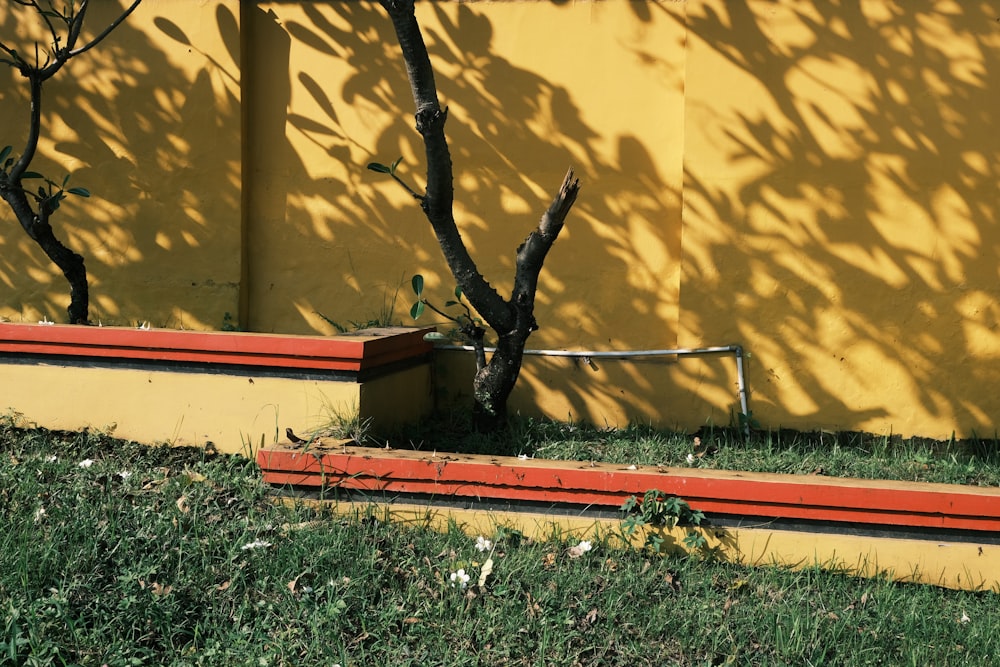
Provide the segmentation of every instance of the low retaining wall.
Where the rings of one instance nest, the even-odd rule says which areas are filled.
[[[727,559],[749,565],[778,564],[794,567],[826,567],[863,576],[888,576],[895,579],[971,590],[1000,589],[1000,489],[965,486],[661,467],[639,467],[594,463],[362,448],[350,442],[318,440],[305,450],[282,446],[261,449],[256,456],[268,483],[293,489],[314,489],[336,502],[341,511],[358,511],[363,504],[375,502],[397,519],[441,526],[452,520],[473,534],[490,532],[500,523],[535,535],[557,528],[565,535],[618,534],[617,508],[632,494],[640,498],[651,488],[681,498],[710,517],[711,526],[701,529],[710,547]],[[675,529],[664,543],[683,549],[684,529]]]
[[[305,434],[339,420],[357,417],[371,422],[375,429],[420,418],[434,407],[430,365],[431,345],[422,339],[428,329],[394,328],[371,329],[334,337],[297,336],[231,332],[208,332],[57,325],[0,323],[0,410],[18,414],[23,420],[46,428],[76,430],[86,428],[113,431],[117,436],[142,442],[200,446],[212,443],[219,451],[252,456],[258,447],[279,442],[288,427]]]

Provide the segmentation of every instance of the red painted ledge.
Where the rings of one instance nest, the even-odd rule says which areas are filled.
[[[373,329],[333,337],[252,333],[246,332],[212,332],[63,325],[0,323],[0,354],[22,354],[95,358],[169,361],[314,370],[361,371],[430,353],[433,345],[423,340],[423,336],[434,329],[391,328]]]
[[[868,524],[1000,532],[1000,489],[923,483],[899,482],[661,467],[632,468],[618,465],[454,454],[429,455],[425,452],[335,446],[325,449],[319,441],[306,452],[280,447],[259,450],[257,458],[268,484],[353,489],[391,493],[412,493],[465,498],[520,500],[615,508],[631,495],[640,496],[651,488],[684,498],[694,508],[708,513],[771,518],[816,520]]]

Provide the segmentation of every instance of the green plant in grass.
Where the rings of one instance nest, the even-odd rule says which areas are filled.
[[[305,449],[308,450],[311,444],[318,438],[348,439],[363,445],[375,442],[372,431],[373,419],[369,417],[361,417],[357,406],[339,407],[327,402],[323,407],[324,416],[322,422],[316,427],[308,431],[306,440]]]
[[[383,299],[379,310],[366,319],[352,320],[347,320],[345,324],[318,311],[314,311],[321,319],[332,326],[342,335],[352,331],[374,328],[381,328],[395,326],[401,323],[395,317],[395,308],[400,287],[398,284],[391,295],[391,297],[387,289],[383,294]]]
[[[752,410],[748,410],[746,413],[740,412],[736,412],[736,424],[740,432],[748,436],[753,431],[759,431],[762,427],[758,419],[755,418]]]
[[[677,496],[670,496],[656,489],[649,489],[640,502],[634,494],[625,500],[620,509],[626,515],[621,524],[622,535],[629,542],[637,531],[644,528],[653,528],[647,531],[644,547],[653,553],[660,553],[668,541],[662,531],[668,531],[677,526],[685,527],[690,526],[682,544],[693,550],[703,550],[707,548],[707,541],[703,534],[693,528],[700,527],[705,520],[705,516],[701,511],[693,510],[687,502]]]
[[[233,316],[230,312],[226,311],[223,316],[223,322],[220,330],[227,332],[237,332],[242,331],[237,320]]]

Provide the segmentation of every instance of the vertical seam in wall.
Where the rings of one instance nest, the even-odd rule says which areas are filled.
[[[680,204],[680,224],[679,257],[680,262],[677,291],[677,314],[678,318],[675,344],[679,347],[691,345],[694,341],[685,340],[681,339],[685,332],[681,325],[684,311],[683,305],[684,301],[683,296],[685,285],[685,273],[684,269],[685,257],[685,229],[687,225],[686,185],[687,181],[687,120],[688,98],[686,90],[687,85],[690,41],[688,13],[690,4],[686,1],[681,3],[680,10],[682,14],[684,29],[682,48],[683,63],[682,68],[681,93],[682,99],[680,131],[681,151],[681,172],[679,200]]]
[[[238,0],[239,16],[240,79],[239,83],[240,99],[240,171],[241,177],[240,216],[240,268],[237,323],[240,329],[247,330],[250,320],[250,268],[249,235],[250,231],[249,216],[249,195],[251,188],[252,171],[249,158],[249,117],[248,90],[250,83],[250,45],[252,41],[252,17],[257,1]]]

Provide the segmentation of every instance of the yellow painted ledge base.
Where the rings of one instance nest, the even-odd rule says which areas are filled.
[[[989,590],[1000,592],[1000,546],[970,543],[830,534],[771,529],[761,526],[752,528],[700,529],[707,540],[707,548],[726,561],[753,567],[774,566],[801,569],[814,567],[860,577],[882,577],[901,582],[928,584],[951,589],[976,591]],[[471,536],[492,534],[499,525],[514,529],[529,537],[543,539],[557,536],[563,539],[619,539],[621,520],[558,516],[540,513],[472,510],[413,504],[322,501],[285,498],[286,503],[317,503],[343,515],[364,515],[374,512],[392,522],[442,531],[454,526]],[[660,531],[669,551],[691,551],[682,544],[688,529],[676,528],[671,531]],[[637,531],[633,537],[633,546],[645,543],[646,532]]]
[[[211,442],[218,452],[254,457],[259,447],[284,441],[286,426],[304,435],[343,419],[366,419],[381,427],[418,419],[431,408],[430,371],[426,364],[361,383],[334,380],[305,379],[258,375],[207,374],[153,370],[66,367],[53,365],[14,365],[3,366],[4,388],[0,388],[0,409],[18,414],[26,424],[61,430],[92,429],[139,442],[201,447]]]

